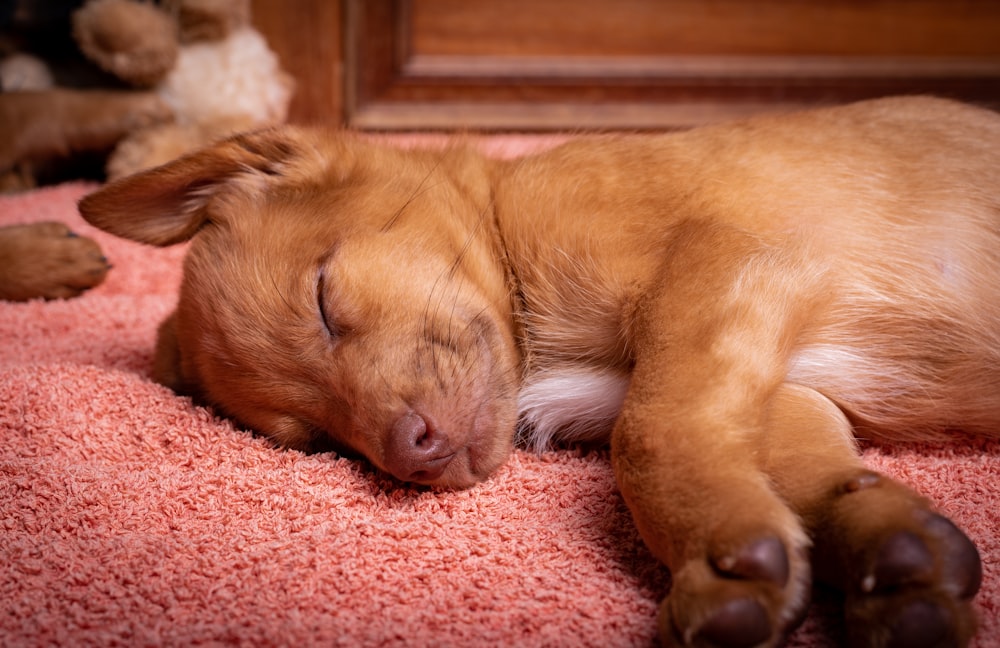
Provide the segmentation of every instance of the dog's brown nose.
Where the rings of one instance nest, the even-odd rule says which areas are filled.
[[[386,446],[384,458],[387,470],[395,477],[404,481],[426,483],[434,481],[442,475],[455,455],[455,451],[451,447],[447,435],[428,421],[425,417],[414,411],[410,411],[402,416],[394,423]]]

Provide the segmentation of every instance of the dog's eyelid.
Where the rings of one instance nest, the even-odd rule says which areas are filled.
[[[326,270],[321,266],[318,275],[317,280],[316,299],[319,315],[324,327],[331,338],[338,338],[340,335],[340,330],[331,319],[328,310],[326,294]]]
[[[350,332],[350,329],[338,321],[331,309],[330,305],[331,299],[328,294],[327,285],[327,272],[324,265],[322,265],[318,273],[317,284],[317,292],[316,299],[319,316],[325,329],[332,340],[337,340]]]

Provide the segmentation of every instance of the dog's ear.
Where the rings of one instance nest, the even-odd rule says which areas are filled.
[[[238,135],[158,167],[120,179],[84,197],[79,204],[80,213],[92,225],[123,238],[160,246],[167,246],[190,239],[208,220],[205,207],[215,193],[225,186],[254,177],[267,178],[280,175],[291,159],[297,156],[302,147],[302,138],[296,129],[287,127],[270,129]]]

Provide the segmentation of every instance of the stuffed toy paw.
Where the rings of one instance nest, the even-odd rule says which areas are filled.
[[[110,267],[98,244],[89,238],[76,235],[64,224],[51,222],[0,227],[0,300],[23,301],[36,298],[54,299],[74,297],[102,282]]]
[[[250,25],[250,0],[163,0],[158,6],[129,0],[90,0],[74,14],[74,34],[82,50],[100,66],[136,86],[149,86],[173,112],[172,123],[132,131],[109,156],[106,167],[109,181],[157,165],[239,131],[285,122],[293,88],[291,77],[285,73],[262,35]]]

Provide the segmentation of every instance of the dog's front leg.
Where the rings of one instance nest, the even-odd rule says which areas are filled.
[[[783,381],[792,338],[815,304],[822,273],[806,265],[786,245],[776,246],[745,233],[709,222],[695,221],[678,225],[655,289],[637,314],[634,327],[636,362],[629,392],[611,441],[617,480],[646,544],[672,570],[673,587],[661,610],[660,632],[667,645],[755,646],[775,644],[800,618],[807,604],[810,581],[806,534],[798,518],[773,487],[759,463],[769,401]]]

